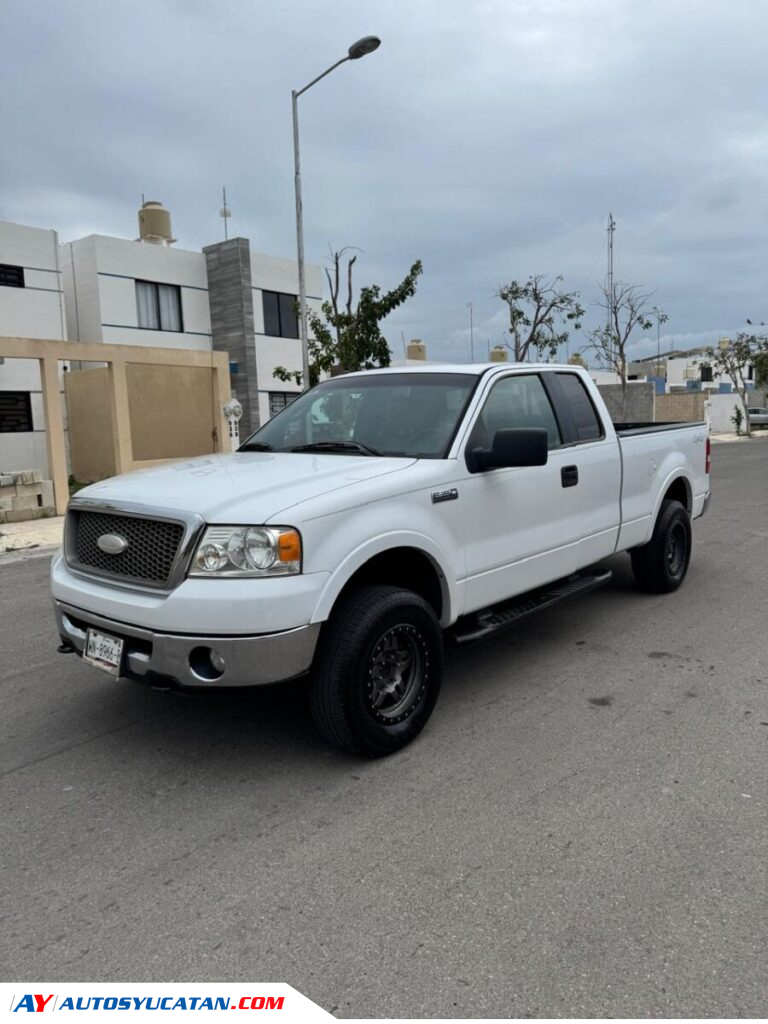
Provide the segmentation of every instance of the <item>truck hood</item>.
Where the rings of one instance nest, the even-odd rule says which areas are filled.
[[[356,488],[367,481],[405,469],[414,463],[414,459],[303,453],[276,453],[245,452],[229,454],[214,454],[143,469],[94,484],[80,491],[77,496],[116,504],[126,502],[166,509],[199,513],[207,522],[225,524],[265,523],[275,519],[280,512],[313,498],[344,488]]]

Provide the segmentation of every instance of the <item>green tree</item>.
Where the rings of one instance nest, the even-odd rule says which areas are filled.
[[[585,311],[579,301],[579,292],[562,292],[559,287],[563,279],[561,275],[549,280],[544,275],[531,275],[524,284],[514,280],[498,289],[495,295],[507,305],[509,313],[509,332],[513,344],[504,343],[514,354],[515,362],[525,361],[531,348],[541,357],[545,354],[555,355],[560,347],[568,342],[569,328],[579,330]]]
[[[331,267],[325,270],[330,292],[330,299],[323,301],[320,314],[308,309],[308,322],[311,335],[308,342],[310,386],[318,383],[321,375],[337,368],[344,372],[388,366],[391,360],[389,347],[379,324],[392,312],[415,294],[418,278],[422,272],[422,262],[418,260],[412,265],[403,282],[384,294],[378,285],[369,285],[361,288],[355,305],[352,278],[357,255],[349,256],[350,248],[331,253]],[[281,366],[274,369],[275,376],[284,381],[292,380],[301,386],[303,371],[291,371]]]
[[[722,339],[718,346],[708,349],[706,355],[706,365],[710,366],[715,374],[728,377],[734,390],[739,396],[744,407],[744,435],[751,437],[751,427],[747,394],[748,367],[756,366],[758,374],[768,358],[768,337],[739,332],[734,339]]]

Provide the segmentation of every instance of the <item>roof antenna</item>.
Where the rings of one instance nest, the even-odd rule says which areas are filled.
[[[226,190],[226,186],[222,186],[222,206],[220,210],[220,215],[224,222],[224,231],[225,241],[228,240],[228,220],[231,216],[231,211],[227,204]]]

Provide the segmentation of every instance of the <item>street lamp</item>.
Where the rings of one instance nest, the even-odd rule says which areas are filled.
[[[292,103],[294,154],[297,245],[299,288],[299,311],[300,335],[302,350],[303,384],[305,390],[309,389],[309,359],[304,252],[303,225],[298,118],[298,97],[342,64],[349,60],[357,60],[378,48],[381,40],[375,36],[364,36],[349,47],[347,56],[339,60],[301,89],[292,91]]]
[[[656,320],[657,332],[657,347],[656,376],[659,376],[659,368],[661,364],[660,355],[660,330],[661,324],[667,322],[669,318],[667,314],[657,306],[653,306],[652,312]],[[666,371],[663,375],[666,381]]]

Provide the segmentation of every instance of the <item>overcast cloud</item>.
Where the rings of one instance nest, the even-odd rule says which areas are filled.
[[[502,282],[531,273],[560,274],[593,310],[605,266],[605,228],[609,209],[616,216],[616,277],[645,285],[670,315],[663,344],[687,348],[741,328],[746,317],[768,321],[765,275],[768,252],[768,5],[760,0],[425,0],[370,2],[139,0],[3,0],[0,149],[0,219],[58,229],[64,242],[94,232],[134,237],[141,192],[168,205],[179,246],[197,249],[224,236],[218,215],[220,188],[226,182],[233,214],[229,233],[247,236],[256,250],[292,258],[295,253],[290,95],[344,53],[349,43],[365,33],[382,36],[380,51],[340,68],[300,99],[307,259],[319,262],[331,246],[360,246],[358,283],[395,284],[417,257],[425,263],[417,296],[389,319],[386,332],[395,355],[400,355],[400,335],[423,338],[433,358],[469,359],[468,300],[474,303],[477,346],[501,341],[505,310],[493,293]],[[655,351],[655,338],[636,345],[636,355]]]

